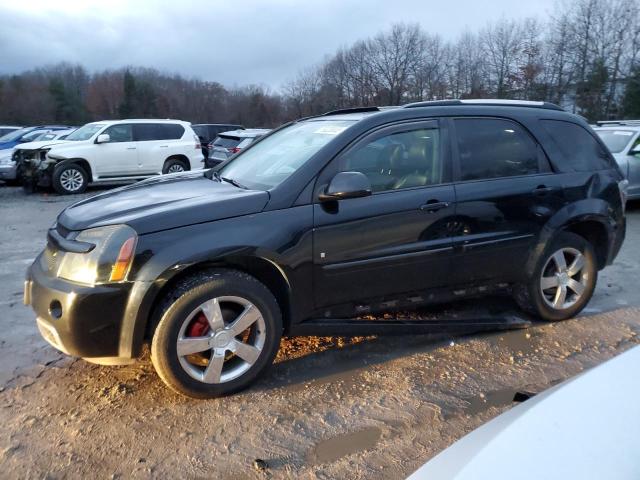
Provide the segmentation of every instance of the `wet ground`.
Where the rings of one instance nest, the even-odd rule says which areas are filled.
[[[176,396],[162,385],[147,358],[137,364],[124,367],[101,367],[61,355],[39,338],[31,311],[22,305],[22,283],[26,267],[44,245],[45,233],[61,209],[78,198],[23,194],[20,189],[0,186],[0,422],[3,433],[0,437],[0,478],[151,478],[177,476],[185,478],[402,478],[466,433],[522,400],[640,343],[640,256],[636,250],[640,239],[640,204],[630,204],[627,240],[615,264],[601,272],[595,296],[581,318],[554,324],[536,323],[527,329],[454,337],[415,336],[354,338],[313,337],[283,340],[277,362],[264,379],[245,392],[220,400],[196,401]],[[488,303],[508,301],[497,297]]]

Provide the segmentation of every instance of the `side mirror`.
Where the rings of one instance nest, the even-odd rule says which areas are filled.
[[[640,144],[638,144],[629,151],[629,155],[636,155],[640,154]]]
[[[333,178],[324,193],[319,194],[319,200],[323,202],[363,197],[371,195],[372,193],[370,181],[366,175],[360,172],[340,172]]]
[[[110,135],[108,134],[101,134],[97,136],[96,142],[97,144],[110,142]]]

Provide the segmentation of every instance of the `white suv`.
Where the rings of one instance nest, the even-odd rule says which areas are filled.
[[[103,121],[86,124],[68,136],[66,142],[46,148],[37,157],[38,161],[32,165],[25,165],[24,172],[33,184],[52,187],[60,194],[80,193],[85,190],[88,184],[121,181],[138,180],[161,174],[174,173],[203,168],[204,161],[199,140],[192,129],[190,123],[177,120],[161,120],[142,119],[136,120]]]

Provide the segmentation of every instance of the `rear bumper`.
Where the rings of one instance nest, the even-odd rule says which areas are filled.
[[[127,306],[131,285],[127,283],[90,287],[47,276],[40,267],[38,258],[28,270],[25,282],[24,302],[35,310],[38,327],[44,339],[57,349],[70,355],[86,358],[120,357],[120,339],[124,313]]]
[[[615,259],[619,252],[621,248],[626,235],[626,218],[622,216],[622,220],[614,226],[611,230],[610,236],[609,251],[607,257],[606,265],[610,265]]]

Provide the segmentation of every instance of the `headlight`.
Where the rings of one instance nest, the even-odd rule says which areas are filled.
[[[57,252],[62,255],[57,272],[58,277],[79,283],[90,285],[111,282],[118,282],[126,280],[134,256],[137,239],[136,231],[126,225],[117,225],[89,229],[81,232],[72,240],[91,243],[96,246],[89,253]]]

